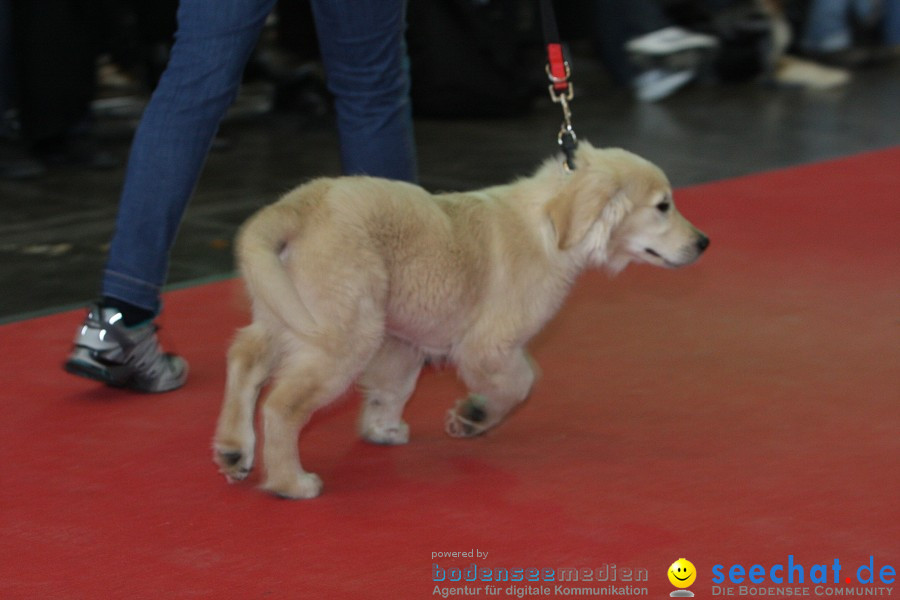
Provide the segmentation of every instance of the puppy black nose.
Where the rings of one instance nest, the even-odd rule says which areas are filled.
[[[699,251],[702,252],[709,246],[710,242],[709,238],[706,235],[700,234],[696,244]]]

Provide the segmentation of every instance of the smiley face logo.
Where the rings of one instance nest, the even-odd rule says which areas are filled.
[[[689,561],[683,558],[680,558],[669,567],[668,574],[668,578],[671,584],[678,588],[688,588],[695,582],[697,573],[694,565]]]

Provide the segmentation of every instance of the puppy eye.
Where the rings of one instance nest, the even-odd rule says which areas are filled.
[[[665,213],[669,210],[671,206],[669,202],[661,202],[661,203],[656,206],[656,207],[660,212]]]

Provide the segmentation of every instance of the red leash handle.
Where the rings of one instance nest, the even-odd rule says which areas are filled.
[[[568,80],[571,72],[568,63],[565,59],[563,49],[561,43],[551,43],[547,45],[548,64],[547,65],[547,73],[550,80],[552,90],[557,94],[569,95],[570,85]]]
[[[561,43],[552,0],[540,0],[540,6],[542,25],[548,59],[547,66],[547,72],[553,91],[557,94],[569,94],[569,83],[570,69]]]

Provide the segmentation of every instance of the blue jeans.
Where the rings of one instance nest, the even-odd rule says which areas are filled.
[[[809,7],[804,28],[801,44],[804,50],[811,52],[836,52],[850,48],[853,42],[850,18],[852,11],[860,20],[867,20],[874,14],[878,7],[876,0],[813,0]],[[898,0],[888,0],[889,4]]]
[[[900,0],[886,0],[884,8],[883,37],[883,41],[886,45],[894,47],[900,45]]]
[[[178,11],[178,27],[169,62],[147,106],[133,140],[115,230],[102,283],[102,296],[119,299],[157,314],[161,307],[160,292],[167,275],[171,247],[222,117],[237,96],[244,69],[275,0],[181,0]],[[365,174],[412,181],[417,177],[409,91],[408,63],[404,39],[406,0],[311,0],[328,87],[334,96],[343,170],[346,174]]]

